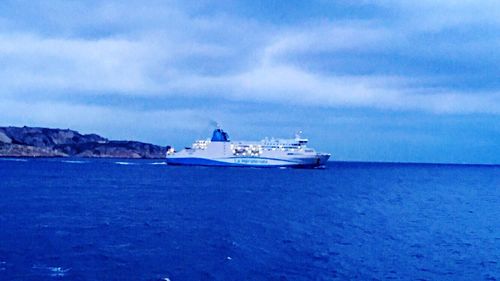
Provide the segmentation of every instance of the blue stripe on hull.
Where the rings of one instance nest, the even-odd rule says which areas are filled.
[[[204,166],[237,167],[260,167],[264,168],[281,167],[307,168],[312,168],[320,166],[316,164],[302,164],[294,162],[289,164],[277,165],[268,164],[268,165],[264,164],[258,165],[246,164],[234,163],[230,163],[202,158],[167,158],[167,163],[170,165],[174,165],[197,166]]]
[[[288,162],[292,164],[295,164],[299,163],[297,161],[282,159],[277,158],[263,157],[249,157],[249,159],[267,160],[273,160],[285,162]],[[243,157],[228,157],[225,159],[240,159]]]
[[[245,165],[228,163],[218,161],[201,158],[167,158],[167,163],[170,165],[180,165],[201,166],[243,166]]]

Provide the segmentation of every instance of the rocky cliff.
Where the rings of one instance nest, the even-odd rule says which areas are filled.
[[[97,157],[120,158],[161,158],[165,157],[167,147],[134,141],[112,141],[95,134],[80,134],[79,132],[67,129],[57,129],[26,127],[0,127],[0,157]]]

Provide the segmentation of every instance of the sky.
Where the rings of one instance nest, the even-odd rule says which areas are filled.
[[[0,126],[33,126],[75,129],[83,133],[97,133],[112,139],[130,139],[177,147],[189,146],[193,140],[210,136],[216,121],[236,140],[254,140],[266,137],[290,138],[300,129],[310,140],[310,146],[332,154],[333,160],[500,164],[500,1],[459,1],[324,0],[162,1],[88,1],[47,0],[11,1],[0,1]]]

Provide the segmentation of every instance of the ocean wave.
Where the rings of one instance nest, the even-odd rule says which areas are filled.
[[[88,163],[88,161],[76,160],[63,160],[60,162],[69,163],[80,164],[84,163]]]
[[[49,275],[52,277],[64,277],[68,271],[69,272],[71,269],[72,268],[54,267],[43,265],[33,265],[33,269],[40,271],[45,274]]]
[[[148,164],[152,165],[167,165],[167,163],[165,162],[155,162],[151,163]]]
[[[114,162],[115,164],[122,165],[137,165],[137,163],[128,162],[118,161],[119,162]]]
[[[25,162],[29,161],[27,159],[11,158],[0,158],[0,161],[8,161],[21,162]]]

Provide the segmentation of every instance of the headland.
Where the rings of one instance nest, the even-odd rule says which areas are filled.
[[[0,157],[79,157],[102,158],[164,158],[167,150],[168,146],[162,146],[136,141],[128,141],[110,140],[99,135],[95,134],[82,134],[77,131],[68,129],[59,129],[35,127],[0,127]]]

